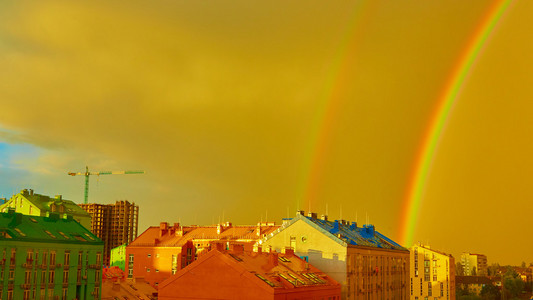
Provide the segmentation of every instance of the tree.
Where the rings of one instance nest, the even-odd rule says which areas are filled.
[[[456,265],[456,275],[458,276],[462,276],[464,275],[464,271],[463,266],[461,263],[462,262],[457,262]]]
[[[501,294],[498,288],[492,284],[486,284],[488,285],[484,285],[480,293],[481,298],[484,300],[497,300],[501,298]]]
[[[521,265],[522,268],[526,268],[526,263],[523,261]]]
[[[507,271],[503,277],[503,281],[504,291],[507,297],[506,298],[518,297],[522,292],[524,288],[524,283],[517,272],[513,269],[510,267],[508,267]]]
[[[477,275],[477,271],[476,267],[474,267],[473,266],[472,271],[471,275],[473,276],[476,276]]]

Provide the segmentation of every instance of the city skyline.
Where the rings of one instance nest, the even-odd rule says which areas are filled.
[[[427,165],[428,173],[421,187],[420,207],[413,217],[411,244],[420,241],[455,256],[463,252],[485,253],[490,263],[516,264],[533,262],[530,252],[533,242],[518,233],[527,228],[533,193],[528,184],[533,165],[531,136],[533,103],[527,97],[533,94],[530,72],[533,66],[532,3],[525,1],[435,1],[426,4],[415,0],[387,3],[352,1],[340,3],[268,1],[251,4],[245,1],[205,3],[131,2],[123,4],[100,1],[71,3],[67,1],[0,3],[0,173],[0,195],[8,198],[26,187],[44,195],[62,194],[66,199],[83,204],[83,178],[67,176],[68,172],[129,170],[146,170],[143,176],[91,176],[88,202],[108,204],[124,199],[139,205],[139,232],[163,222],[206,225],[224,221],[247,225],[294,216],[297,209],[327,214],[332,218],[376,224],[376,229],[395,240],[402,239],[406,200],[424,140],[441,96],[465,50],[493,7],[502,7],[501,13],[465,73],[440,134],[435,137],[435,150]]]

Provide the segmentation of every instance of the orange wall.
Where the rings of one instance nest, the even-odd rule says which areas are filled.
[[[172,276],[172,255],[178,255],[177,270],[178,271],[182,269],[182,265],[186,265],[194,260],[194,247],[192,247],[192,243],[189,242],[182,247],[126,247],[126,273],[128,273],[128,263],[130,254],[134,255],[133,278],[142,277],[151,285],[156,288],[158,284]],[[187,261],[187,250],[188,248],[192,249],[192,260]]]

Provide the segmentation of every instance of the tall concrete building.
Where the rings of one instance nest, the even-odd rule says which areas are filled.
[[[436,250],[421,244],[411,246],[410,253],[410,300],[422,300],[426,299],[439,300],[452,300],[456,299],[455,294],[455,260],[453,256]]]
[[[487,256],[482,254],[468,253],[464,252],[461,256],[461,263],[463,270],[465,276],[488,276],[488,271]]]
[[[13,209],[14,211],[25,215],[38,216],[46,216],[50,213],[58,213],[61,218],[65,219],[70,216],[86,228],[89,229],[91,221],[91,216],[72,201],[70,200],[63,199],[61,195],[56,195],[55,197],[51,197],[34,193],[33,189],[24,189],[19,193],[14,195],[8,200],[4,204],[0,205],[0,212],[8,212],[9,209]]]
[[[116,201],[116,204],[80,204],[78,205],[91,216],[90,231],[104,241],[104,264],[109,267],[110,261],[110,255],[111,249],[124,244],[128,244],[137,237],[138,225],[138,220],[139,206],[127,201]]]
[[[342,285],[342,298],[351,300],[360,299],[393,299],[402,300],[409,299],[409,251],[377,231],[373,225],[364,225],[358,228],[356,222],[350,223],[344,220],[329,221],[326,215],[319,219],[315,213],[310,213],[306,217],[300,210],[294,218],[285,220],[281,228],[259,240],[256,246],[264,252],[275,251],[280,252],[286,247],[293,249],[295,254],[306,259],[310,263],[338,282]]]

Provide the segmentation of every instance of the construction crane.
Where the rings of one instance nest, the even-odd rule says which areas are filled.
[[[88,202],[89,180],[89,176],[92,175],[116,175],[137,174],[143,174],[146,172],[141,170],[137,171],[109,171],[89,172],[88,170],[88,166],[86,166],[86,171],[84,172],[68,172],[68,175],[74,176],[81,175],[85,176],[85,186],[84,203],[87,204]]]

